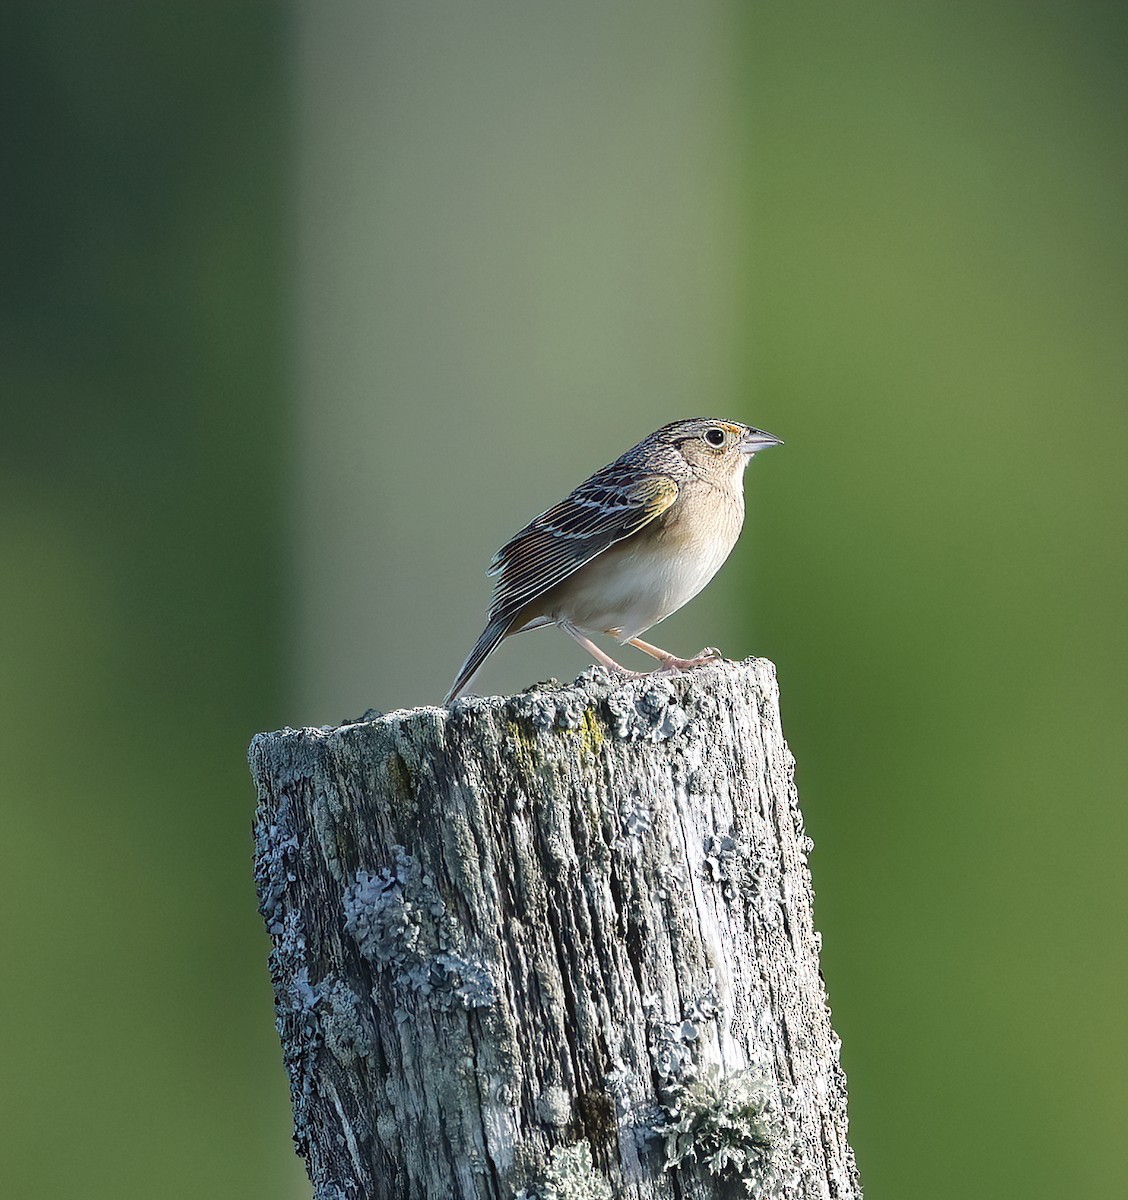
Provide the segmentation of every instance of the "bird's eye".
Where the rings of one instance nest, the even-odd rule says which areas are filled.
[[[706,441],[711,445],[717,447],[723,445],[726,439],[725,432],[718,428],[712,428],[707,431],[704,436]]]

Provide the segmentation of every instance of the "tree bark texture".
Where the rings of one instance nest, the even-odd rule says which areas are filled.
[[[449,709],[419,708],[329,728],[262,734],[252,742],[250,762],[258,790],[256,873],[261,908],[271,935],[277,1023],[290,1080],[298,1151],[305,1157],[318,1200],[700,1200],[751,1195],[847,1200],[861,1195],[846,1132],[846,1087],[820,975],[805,835],[769,661],[704,666],[682,675],[623,680],[593,668],[572,686],[544,685],[516,697],[460,700]]]

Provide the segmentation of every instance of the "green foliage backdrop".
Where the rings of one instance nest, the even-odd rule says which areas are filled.
[[[755,230],[748,274],[749,379],[789,443],[756,493],[762,541],[755,589],[760,639],[780,665],[786,719],[817,850],[813,859],[828,979],[852,1087],[852,1121],[870,1196],[1097,1196],[1118,1191],[1117,1132],[1124,1119],[1126,680],[1128,365],[1127,14],[1103,5],[856,6],[755,6],[747,20],[748,213]]]
[[[252,732],[285,721],[282,645],[284,420],[283,304],[287,29],[283,11],[269,3],[8,4],[0,81],[5,132],[0,338],[0,671],[0,781],[6,814],[0,852],[3,922],[0,1189],[30,1199],[273,1197],[299,1175],[287,1158],[287,1097],[273,1032],[262,935],[249,874],[249,810],[244,751]]]
[[[486,586],[474,572],[517,523],[660,421],[709,410],[756,422],[787,440],[750,469],[751,526],[722,581],[668,626],[675,649],[714,641],[776,660],[810,833],[826,974],[851,1084],[853,1139],[870,1198],[1114,1196],[1122,1177],[1125,787],[1128,371],[1128,17],[1109,4],[587,4],[561,11],[495,0],[476,8],[398,3],[81,5],[9,5],[0,84],[5,134],[0,332],[0,781],[7,820],[0,848],[5,978],[0,1179],[24,1199],[301,1195],[249,868],[250,791],[241,756],[254,730],[437,698],[476,630]],[[488,684],[509,689],[583,664],[548,633],[492,665]],[[337,363],[355,409],[342,421],[319,391],[313,343]],[[324,564],[334,528],[357,521],[341,555],[380,561],[375,583]],[[318,59],[319,40],[371,17],[382,59],[375,70],[366,41]],[[344,173],[316,192],[309,167],[337,130]],[[350,221],[400,247],[372,277]],[[314,471],[305,448],[317,424],[328,428]],[[322,104],[316,138],[295,100]],[[524,263],[526,292],[512,292],[511,263]],[[352,273],[361,303],[339,304]],[[380,476],[371,508],[356,490]]]

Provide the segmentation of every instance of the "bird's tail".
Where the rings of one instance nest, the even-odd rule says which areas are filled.
[[[506,619],[488,624],[460,669],[456,678],[444,700],[444,704],[449,704],[456,698],[464,694],[467,690],[486,659],[504,638],[509,630],[510,620]]]

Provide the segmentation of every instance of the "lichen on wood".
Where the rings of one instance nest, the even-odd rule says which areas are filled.
[[[320,1200],[505,1200],[551,1192],[645,1200],[752,1195],[850,1200],[861,1195],[846,1132],[846,1090],[819,972],[805,834],[780,723],[774,669],[765,659],[705,666],[682,675],[623,680],[593,669],[571,686],[543,685],[517,697],[459,700],[449,709],[413,709],[325,729],[285,730],[255,738],[249,755],[261,799],[256,819],[256,881],[269,933],[278,1029],[291,1085],[296,1139]]]

